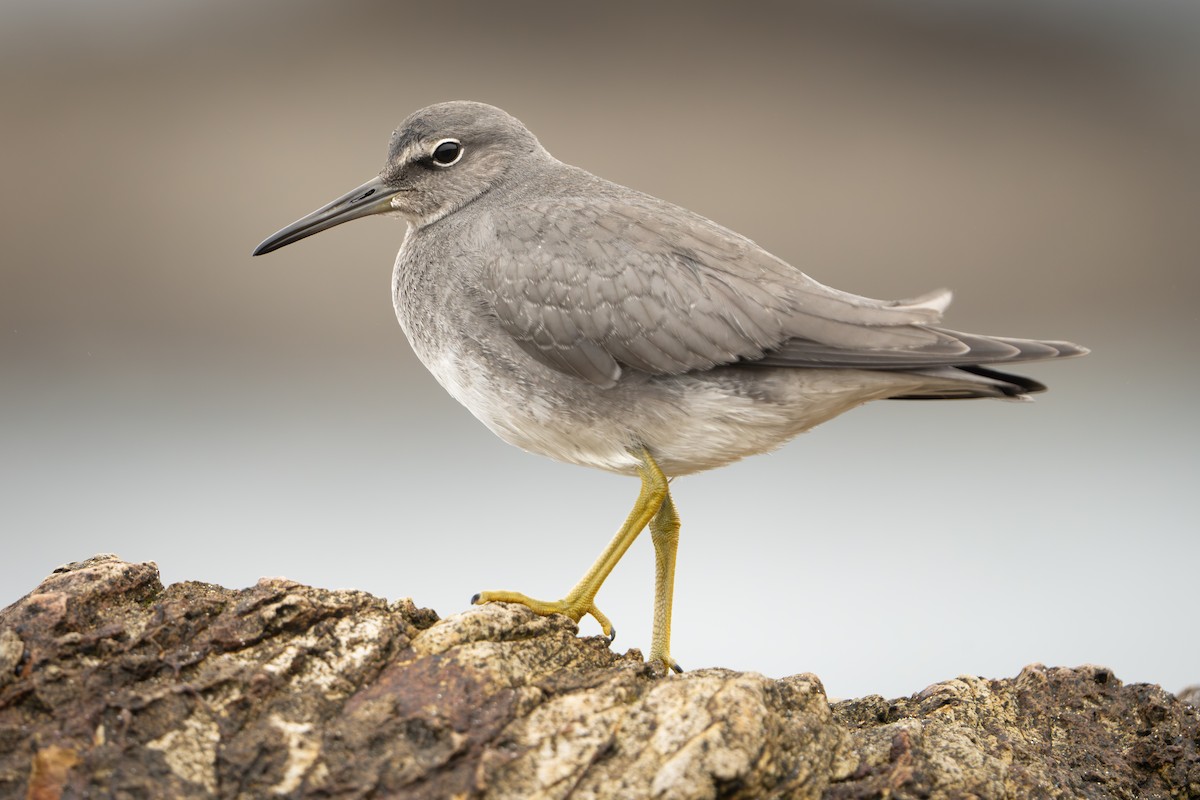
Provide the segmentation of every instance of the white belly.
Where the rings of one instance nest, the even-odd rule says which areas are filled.
[[[425,363],[440,384],[501,439],[524,450],[566,462],[623,474],[636,474],[639,460],[632,452],[646,446],[668,476],[678,476],[719,467],[748,456],[771,451],[802,432],[870,400],[895,393],[894,379],[885,374],[844,370],[756,370],[751,373],[761,384],[762,392],[733,392],[727,384],[704,375],[687,375],[619,384],[611,389],[596,388],[530,360],[520,374],[498,375],[490,364],[477,363],[469,354],[443,354]]]
[[[527,451],[566,462],[627,474],[635,473],[638,462],[627,450],[634,444],[627,431],[622,427],[589,414],[587,421],[581,421],[571,409],[565,407],[556,393],[540,393],[527,379],[512,381],[492,374],[489,369],[457,355],[443,354],[426,363],[427,368],[452,397],[464,406],[490,430],[506,442]]]

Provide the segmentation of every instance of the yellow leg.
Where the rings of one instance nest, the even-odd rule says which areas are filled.
[[[641,461],[638,470],[642,483],[638,498],[625,523],[586,574],[563,599],[556,601],[540,601],[515,592],[499,591],[482,592],[471,599],[473,603],[510,602],[525,605],[537,614],[545,615],[561,613],[577,622],[586,614],[593,615],[610,641],[615,635],[615,630],[609,620],[595,606],[594,599],[606,578],[642,530],[656,518],[668,496],[667,479],[648,452],[643,449],[637,454]],[[666,606],[666,634],[669,638],[670,601],[668,580]],[[672,545],[668,570],[673,573],[674,549]],[[656,611],[655,642],[660,628]]]
[[[669,492],[664,498],[657,514],[649,524],[655,551],[656,571],[653,628],[650,660],[657,661],[678,672],[683,671],[670,655],[670,636],[673,590],[676,554],[679,537],[680,522]]]

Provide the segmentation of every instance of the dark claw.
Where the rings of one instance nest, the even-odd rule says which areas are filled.
[[[685,670],[674,660],[670,666],[670,667],[674,672],[678,674],[682,674]]]
[[[472,596],[470,603],[473,605],[479,604],[480,596],[481,598],[481,593],[477,593]]]
[[[614,626],[607,638],[607,645],[611,646],[616,636],[616,631]]]

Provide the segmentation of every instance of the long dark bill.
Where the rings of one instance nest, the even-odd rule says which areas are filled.
[[[330,203],[296,221],[265,239],[253,252],[254,257],[268,253],[330,228],[361,217],[382,213],[391,209],[390,200],[400,191],[387,185],[377,176]]]

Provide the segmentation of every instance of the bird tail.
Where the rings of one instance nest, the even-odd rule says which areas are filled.
[[[1032,379],[975,365],[967,365],[913,371],[909,373],[934,379],[927,386],[906,394],[888,398],[908,400],[995,398],[1022,401],[1032,400],[1031,395],[1046,391],[1046,386]]]

